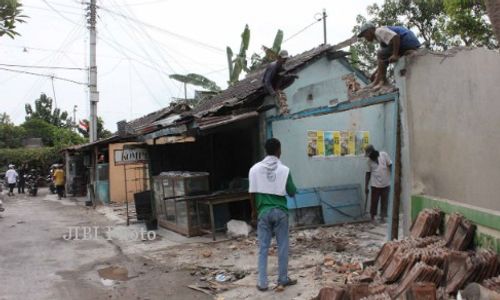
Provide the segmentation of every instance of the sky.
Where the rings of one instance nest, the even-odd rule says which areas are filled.
[[[281,47],[294,55],[323,44],[323,24],[315,21],[325,8],[327,15],[327,42],[333,44],[351,37],[357,14],[365,14],[367,6],[380,0],[327,1],[323,0],[295,1],[275,0],[271,1],[257,0],[250,1],[228,0],[97,0],[98,5],[97,36],[97,65],[99,94],[98,113],[104,120],[106,129],[116,131],[116,121],[131,120],[167,106],[172,99],[184,97],[183,85],[170,79],[167,75],[174,74],[199,73],[213,80],[222,88],[226,88],[228,79],[226,46],[230,46],[236,54],[239,50],[243,28],[248,24],[251,32],[250,45],[247,55],[249,59],[253,52],[261,53],[261,45],[271,46],[278,28],[284,31],[284,43]],[[25,15],[29,16],[26,23],[19,25],[17,29],[21,35],[12,40],[4,35],[0,40],[0,113],[6,112],[16,124],[23,123],[25,116],[25,104],[33,104],[42,92],[55,99],[56,107],[69,112],[71,117],[76,107],[76,120],[88,118],[89,106],[87,86],[88,48],[88,31],[85,18],[87,0],[21,0]],[[4,69],[23,71],[47,75],[39,76],[9,71]],[[188,98],[193,96],[195,88],[188,86]],[[39,68],[29,68],[20,66],[39,66]],[[73,82],[61,80],[57,78],[69,79]]]

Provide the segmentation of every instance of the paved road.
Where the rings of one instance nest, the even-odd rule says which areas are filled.
[[[54,195],[48,195],[46,190],[41,190],[38,197],[17,196],[11,197],[3,196],[6,211],[0,214],[0,300],[11,299],[126,299],[211,299],[204,294],[185,288],[193,280],[186,271],[172,271],[164,266],[157,266],[139,256],[125,256],[117,244],[104,238],[104,229],[98,231],[98,237],[90,240],[66,240],[62,237],[68,233],[70,227],[98,226],[100,229],[115,225],[103,216],[69,199],[58,201]],[[106,286],[96,271],[111,265],[127,268],[130,280],[126,281],[116,281],[110,286]]]

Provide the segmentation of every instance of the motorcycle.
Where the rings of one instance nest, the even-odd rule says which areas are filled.
[[[3,208],[3,201],[2,203],[3,197],[2,190],[2,186],[0,183],[0,212],[2,212],[6,209]]]
[[[35,170],[31,170],[31,172],[30,173],[26,175],[26,186],[28,190],[28,194],[32,196],[36,196],[37,195],[38,187],[38,176]]]
[[[48,175],[46,178],[46,181],[49,187],[49,189],[52,194],[56,194],[56,188],[53,180],[52,175]]]

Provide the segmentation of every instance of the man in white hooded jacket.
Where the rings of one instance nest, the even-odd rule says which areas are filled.
[[[278,139],[273,138],[266,141],[265,148],[267,156],[251,168],[249,174],[249,192],[251,196],[252,216],[253,221],[258,216],[257,232],[259,243],[258,272],[258,278],[257,289],[261,291],[268,291],[267,263],[268,253],[273,233],[276,237],[278,248],[278,260],[279,270],[278,285],[283,287],[296,284],[297,280],[288,277],[288,251],[289,246],[288,213],[286,194],[294,196],[297,191],[292,179],[289,168],[282,164],[279,159],[281,155],[281,145]]]

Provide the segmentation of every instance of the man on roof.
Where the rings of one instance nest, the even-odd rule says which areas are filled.
[[[299,77],[294,74],[284,74],[284,66],[289,56],[288,52],[285,50],[281,50],[278,55],[277,60],[267,65],[262,81],[265,89],[269,95],[275,98],[276,103],[279,107],[281,114],[288,114],[288,108],[287,101],[285,93],[281,90],[282,86],[286,86],[295,79]]]
[[[380,89],[387,81],[386,73],[388,64],[398,61],[399,57],[403,55],[408,51],[415,50],[421,46],[419,41],[413,32],[406,28],[401,26],[389,26],[375,27],[374,23],[367,22],[361,26],[358,36],[358,38],[364,37],[369,42],[376,41],[380,43],[380,48],[377,53],[377,70],[371,75],[372,85],[375,89]]]

